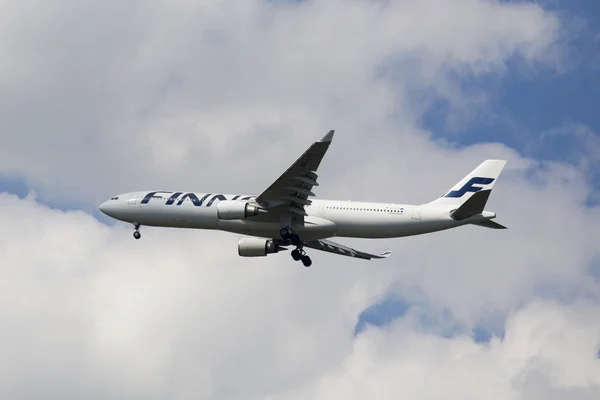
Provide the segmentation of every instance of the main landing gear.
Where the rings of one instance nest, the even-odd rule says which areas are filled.
[[[139,232],[140,226],[140,224],[136,222],[134,224],[134,230],[133,237],[136,239],[140,239],[141,237],[141,233]]]
[[[296,261],[301,261],[305,267],[310,267],[312,263],[310,258],[303,249],[303,242],[299,237],[293,230],[288,227],[280,229],[280,234],[284,242],[288,243],[292,245],[296,246],[296,249],[292,250],[291,254],[292,258]]]
[[[301,260],[304,266],[306,267],[310,267],[312,263],[312,262],[309,256],[307,256],[305,251],[300,248],[299,248],[292,250],[291,254],[292,258],[296,261]]]

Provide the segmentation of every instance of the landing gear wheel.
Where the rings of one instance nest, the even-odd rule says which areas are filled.
[[[133,223],[135,232],[134,230],[134,232],[133,235],[135,239],[140,239],[141,237],[141,233],[139,232],[140,226],[140,224],[136,222]]]
[[[288,226],[280,229],[280,233],[282,240],[288,245],[290,244],[297,247],[293,251],[292,249],[291,254],[292,258],[296,261],[300,261],[301,260],[305,267],[309,267],[312,263],[312,262],[303,249],[303,242],[297,234]]]
[[[293,249],[291,253],[292,258],[296,261],[300,260],[302,256],[299,250],[297,249]]]
[[[301,257],[301,260],[304,266],[306,267],[310,267],[312,264],[311,258],[305,255]]]

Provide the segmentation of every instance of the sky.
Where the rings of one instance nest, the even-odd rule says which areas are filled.
[[[18,2],[4,1],[0,14],[0,231],[0,396],[4,398],[285,399],[441,398],[458,399],[597,399],[600,395],[600,257],[597,242],[600,219],[600,118],[596,111],[600,89],[600,4],[595,1],[392,0],[248,1],[231,0],[113,1],[86,3],[70,0]],[[143,227],[143,240],[134,241],[130,225],[109,220],[98,212],[97,205],[120,192],[154,189],[257,194],[279,176],[306,148],[332,128],[337,134],[319,170],[317,197],[412,204],[432,201],[488,157],[509,160],[487,204],[507,230],[498,232],[473,226],[421,236],[386,240],[335,239],[368,252],[394,251],[387,260],[365,261],[312,251],[313,266],[305,269],[286,254],[246,260],[237,255],[237,236],[230,233]]]

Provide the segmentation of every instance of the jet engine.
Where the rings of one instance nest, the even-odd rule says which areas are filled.
[[[261,210],[257,207],[249,204],[245,201],[227,200],[222,200],[217,205],[217,214],[219,219],[228,220],[244,219],[249,217],[258,215]]]
[[[241,238],[238,243],[238,252],[240,256],[245,257],[255,257],[266,256],[267,254],[276,253],[282,250],[286,249],[274,243],[272,239],[248,238]]]

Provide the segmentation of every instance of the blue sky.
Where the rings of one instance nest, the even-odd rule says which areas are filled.
[[[600,89],[600,6],[597,0],[422,0],[190,1],[54,2],[9,0],[0,15],[0,190],[23,197],[33,191],[38,202],[0,195],[2,289],[0,293],[0,340],[8,345],[0,366],[8,374],[0,385],[0,397],[78,397],[209,398],[343,398],[424,397],[511,399],[578,398],[576,389],[600,389],[600,252],[597,235],[600,222],[600,118],[596,111]],[[413,237],[384,240],[338,238],[339,242],[369,252],[393,251],[389,259],[368,262],[310,250],[314,265],[307,270],[286,255],[241,259],[236,250],[239,235],[222,232],[143,227],[143,240],[132,239],[132,226],[106,218],[96,210],[99,203],[118,193],[156,188],[252,193],[277,177],[310,142],[336,129],[336,138],[320,169],[317,198],[417,202],[440,194],[486,157],[510,160],[490,208],[509,229],[502,231],[472,227]],[[596,189],[583,207],[585,190]],[[591,185],[582,184],[583,168]]]
[[[477,116],[467,124],[457,128],[445,123],[450,114],[444,101],[434,102],[423,118],[422,125],[438,137],[449,139],[461,145],[485,141],[496,141],[504,143],[534,157],[562,160],[567,157],[560,147],[535,145],[541,133],[568,123],[583,123],[596,132],[600,131],[600,115],[597,111],[597,102],[600,92],[600,16],[600,3],[593,0],[546,0],[536,2],[543,4],[545,8],[556,11],[568,17],[571,22],[568,26],[572,33],[566,34],[561,44],[565,46],[567,59],[559,71],[545,67],[524,70],[521,66],[522,60],[518,58],[508,61],[505,75],[494,74],[473,79],[462,78],[461,83],[464,88],[483,91],[489,98],[494,115],[488,114]],[[17,176],[2,176],[0,180],[0,190],[23,195],[28,189]]]
[[[482,91],[488,96],[492,112],[474,116],[468,123],[455,126],[447,122],[452,115],[443,101],[434,101],[422,120],[422,125],[436,137],[450,140],[462,146],[491,141],[504,143],[533,158],[573,162],[573,154],[584,150],[585,144],[579,137],[565,135],[559,140],[549,140],[541,136],[546,132],[577,124],[587,126],[596,136],[600,131],[600,113],[597,108],[600,100],[600,2],[593,0],[546,1],[547,7],[578,18],[580,25],[577,36],[568,38],[563,44],[568,50],[568,62],[558,71],[545,68],[523,71],[521,59],[509,60],[504,76],[486,76],[473,79],[463,79],[460,84],[468,91]],[[383,300],[363,312],[360,316],[354,333],[359,334],[367,325],[384,326],[394,320],[403,317],[414,306],[398,298],[391,297]],[[24,196],[31,190],[39,191],[39,201],[61,209],[80,208],[92,213],[103,222],[108,222],[97,211],[94,204],[73,204],[69,200],[53,201],[47,200],[39,188],[29,186],[16,176],[0,176],[0,191],[12,193]],[[473,331],[473,337],[478,341],[486,341],[493,335],[503,336],[502,329],[489,329],[500,324],[487,322],[485,327],[476,327]],[[589,179],[600,192],[600,172],[590,174]],[[596,163],[600,162],[600,154],[586,154]],[[424,326],[432,322],[424,318]],[[596,204],[591,200],[589,206]],[[452,320],[451,316],[442,317]]]
[[[600,96],[600,3],[593,0],[557,0],[541,2],[547,8],[568,15],[577,27],[574,34],[567,35],[562,44],[567,50],[568,58],[559,71],[545,67],[524,72],[521,59],[516,58],[508,62],[505,74],[461,79],[461,86],[468,91],[482,91],[488,98],[491,112],[473,116],[467,123],[456,126],[448,122],[453,116],[446,101],[431,99],[432,104],[420,123],[436,137],[452,141],[459,146],[467,146],[475,143],[492,141],[507,144],[525,155],[538,159],[573,161],[573,156],[586,144],[579,138],[568,135],[556,141],[541,137],[544,132],[573,124],[583,124],[597,135],[600,130],[600,114],[597,107]],[[30,190],[35,190],[41,202],[61,209],[82,208],[90,212],[95,212],[89,205],[70,202],[65,200],[55,201],[46,199],[41,188],[28,185],[17,176],[0,176],[0,190],[24,196]],[[600,173],[589,175],[596,188],[600,188]],[[595,155],[595,161],[600,161],[600,155]]]
[[[512,147],[524,155],[535,159],[573,162],[585,150],[586,144],[580,137],[568,134],[570,125],[581,124],[586,126],[600,139],[600,112],[598,106],[600,102],[600,2],[593,0],[564,1],[549,2],[547,7],[578,18],[581,26],[577,36],[571,37],[564,43],[572,57],[561,71],[542,68],[524,73],[521,67],[522,60],[516,58],[507,63],[507,70],[504,76],[487,76],[475,79],[463,79],[461,83],[465,89],[484,91],[491,101],[492,115],[477,116],[464,125],[455,126],[447,121],[451,116],[447,103],[441,100],[434,101],[422,121],[422,126],[436,137],[452,141],[461,147],[483,142],[500,142]],[[357,335],[369,325],[384,326],[405,315],[411,306],[400,298],[388,297],[361,313],[355,331]],[[484,321],[473,329],[473,338],[479,342],[488,341],[493,335],[503,337],[502,324],[497,321],[500,317],[493,321]],[[591,170],[588,177],[596,193],[600,190],[600,169]],[[551,140],[542,134],[565,126],[565,135]],[[587,154],[596,165],[600,165],[600,154]],[[561,291],[555,286],[554,289],[540,289],[540,295],[549,290],[554,296]],[[590,198],[586,206],[597,206],[598,198]],[[596,275],[599,268],[592,267]]]
[[[582,124],[587,127],[597,136],[600,131],[600,114],[597,107],[600,93],[600,2],[592,0],[548,1],[547,8],[568,16],[573,22],[574,34],[567,35],[561,44],[566,51],[565,64],[558,69],[536,68],[532,71],[523,72],[521,58],[508,61],[505,75],[500,77],[496,75],[473,79],[462,80],[463,87],[469,90],[481,90],[488,96],[492,113],[476,116],[468,124],[455,127],[447,123],[449,115],[447,104],[443,101],[435,101],[423,120],[423,126],[437,137],[453,140],[460,145],[466,146],[476,143],[493,141],[509,145],[524,155],[535,159],[573,162],[585,149],[586,143],[578,137],[568,134],[570,126]],[[568,133],[560,139],[543,137],[544,132],[562,128]],[[589,177],[596,190],[600,189],[600,172],[592,171]],[[600,154],[588,154],[597,164],[600,160]],[[598,201],[590,200],[589,206]]]

